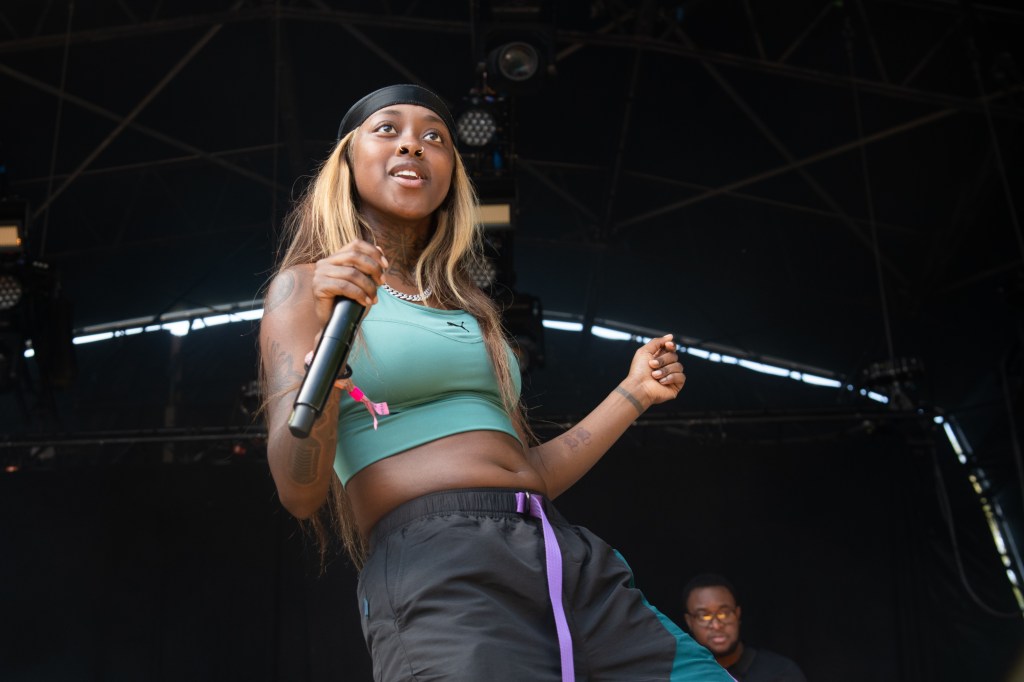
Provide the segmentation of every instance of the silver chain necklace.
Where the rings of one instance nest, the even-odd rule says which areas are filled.
[[[406,301],[415,302],[421,302],[432,295],[432,291],[430,287],[425,288],[422,295],[418,294],[407,294],[396,290],[385,283],[382,283],[382,287],[390,294],[395,297]]]

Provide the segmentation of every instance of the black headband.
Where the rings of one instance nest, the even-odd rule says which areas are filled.
[[[410,104],[422,106],[434,112],[443,120],[454,143],[454,138],[456,130],[454,120],[447,106],[442,99],[432,92],[420,86],[412,84],[389,85],[363,97],[352,106],[342,119],[338,133],[339,140],[358,127],[373,113],[385,107],[400,104]]]

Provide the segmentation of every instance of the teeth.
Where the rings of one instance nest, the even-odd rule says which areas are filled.
[[[403,170],[395,173],[394,175],[397,177],[403,177],[415,179],[419,179],[419,175],[413,171],[409,170]]]

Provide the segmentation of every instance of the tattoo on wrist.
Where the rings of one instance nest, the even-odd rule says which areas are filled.
[[[630,402],[637,411],[638,415],[642,415],[644,411],[642,404],[628,391],[620,386],[616,386],[615,392],[623,396],[626,400]]]

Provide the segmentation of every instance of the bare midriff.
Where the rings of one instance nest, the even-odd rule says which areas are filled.
[[[523,446],[513,436],[497,431],[473,431],[444,437],[379,461],[365,468],[348,481],[346,490],[351,501],[356,521],[363,535],[367,536],[379,519],[404,502],[429,493],[445,490],[468,488],[513,488],[546,494],[543,479],[526,458]]]

